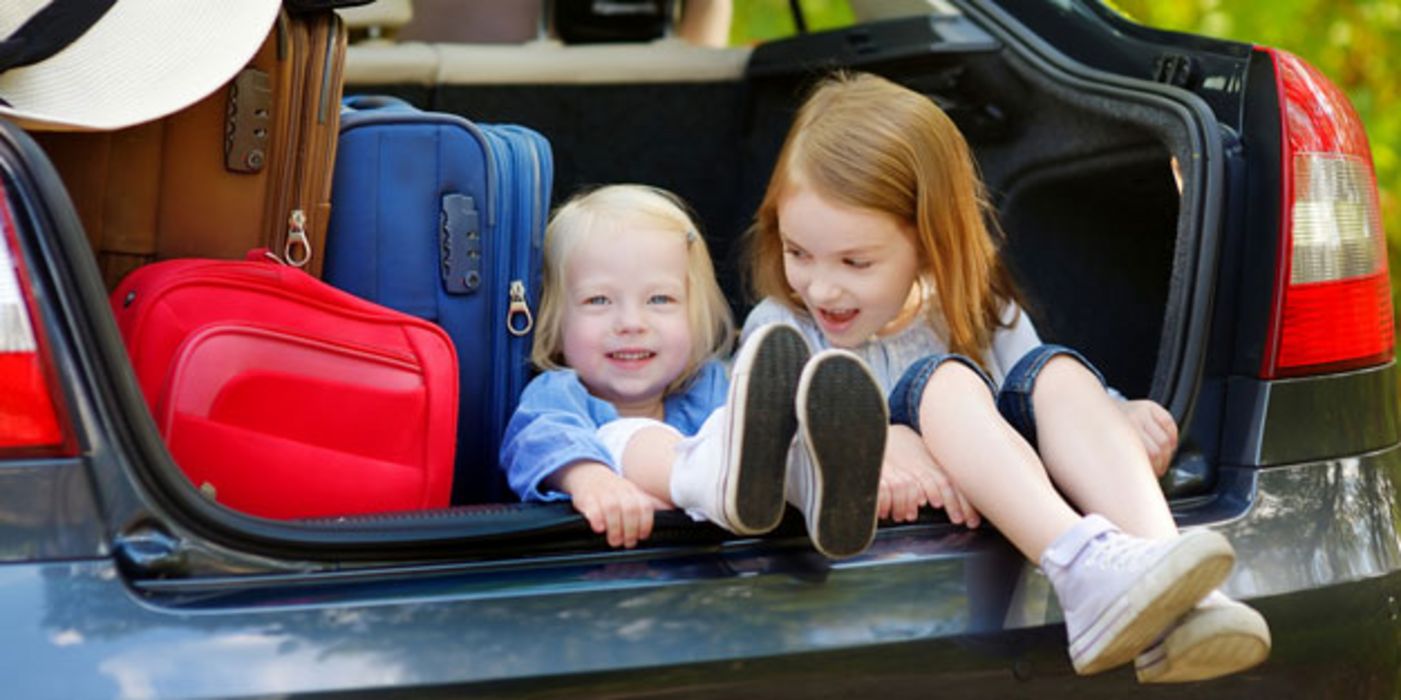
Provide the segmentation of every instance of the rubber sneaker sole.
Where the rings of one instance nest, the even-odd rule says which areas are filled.
[[[760,329],[748,342],[754,349],[749,356],[743,348],[736,360],[729,399],[731,410],[730,475],[724,495],[726,516],[735,533],[743,535],[760,534],[774,529],[780,523],[785,507],[785,477],[788,452],[797,428],[795,401],[799,379],[811,352],[806,341],[797,330],[785,325],[778,324]]]
[[[1167,637],[1135,658],[1135,672],[1140,683],[1177,683],[1207,680],[1243,671],[1262,663],[1269,655],[1271,644],[1269,628],[1263,616],[1250,607],[1235,601],[1225,604],[1196,608],[1187,613]]]
[[[808,364],[799,383],[797,400],[801,441],[813,463],[815,474],[809,506],[805,511],[810,536],[816,549],[828,558],[837,559],[853,556],[865,550],[873,540],[876,528],[878,489],[888,427],[888,407],[879,386],[867,367],[853,355],[842,351],[828,350],[817,354]]]
[[[1152,643],[1173,623],[1225,580],[1234,564],[1234,551],[1224,536],[1209,530],[1198,530],[1182,534],[1169,550],[1089,626],[1070,642],[1070,656],[1076,672],[1081,675],[1092,675],[1127,663]]]

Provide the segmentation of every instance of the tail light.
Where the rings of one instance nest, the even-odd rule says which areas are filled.
[[[75,454],[74,441],[60,402],[41,330],[31,320],[37,318],[18,251],[18,238],[13,217],[5,204],[4,191],[0,188],[0,458],[9,457],[69,455]]]
[[[1283,150],[1281,166],[1282,212],[1276,287],[1262,374],[1266,379],[1344,370],[1380,364],[1394,357],[1394,332],[1385,239],[1381,223],[1375,173],[1363,125],[1345,95],[1312,66],[1285,51],[1266,49],[1275,66],[1282,119]]]

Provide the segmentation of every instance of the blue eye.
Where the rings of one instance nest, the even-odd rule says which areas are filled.
[[[583,305],[605,305],[611,302],[605,295],[594,295],[583,300]]]
[[[677,299],[671,295],[658,293],[651,296],[648,300],[648,304],[661,305],[677,303]]]

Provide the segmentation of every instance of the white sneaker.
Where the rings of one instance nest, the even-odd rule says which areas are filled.
[[[873,540],[876,527],[878,489],[888,427],[888,407],[882,391],[865,363],[848,351],[832,349],[817,353],[804,368],[799,382],[796,402],[799,433],[789,460],[787,498],[803,512],[811,540],[818,551],[829,558],[835,559],[853,556],[865,550]]]
[[[1214,590],[1180,619],[1161,640],[1136,657],[1134,661],[1137,678],[1142,683],[1173,683],[1206,680],[1242,671],[1263,662],[1269,655],[1271,644],[1269,627],[1262,615],[1252,608]]]
[[[1234,563],[1234,553],[1224,536],[1209,530],[1193,530],[1168,540],[1149,540],[1125,535],[1100,515],[1087,516],[1055,541],[1041,557],[1041,566],[1055,589],[1064,614],[1072,664],[1079,675],[1099,673],[1132,660],[1176,620],[1224,581]]]
[[[796,329],[780,323],[756,330],[734,358],[726,406],[716,410],[693,437],[680,442],[669,485],[673,503],[695,517],[706,519],[738,535],[764,534],[778,525],[784,512],[786,460],[797,425],[794,404],[799,378],[810,351],[806,341]]]

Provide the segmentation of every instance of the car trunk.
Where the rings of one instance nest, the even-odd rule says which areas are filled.
[[[542,72],[505,85],[474,70],[476,55],[438,51],[434,81],[397,80],[378,69],[399,47],[351,49],[347,94],[395,94],[428,109],[456,113],[481,122],[519,122],[549,137],[556,158],[555,203],[588,184],[639,181],[667,188],[683,196],[698,213],[732,305],[741,320],[753,302],[741,279],[742,242],[793,114],[812,79],[833,66],[877,72],[928,95],[946,110],[971,142],[1006,236],[1005,252],[1043,339],[1080,348],[1102,369],[1111,385],[1129,397],[1153,396],[1184,418],[1191,400],[1177,380],[1184,311],[1201,231],[1189,222],[1169,164],[1174,153],[1192,168],[1191,123],[1184,122],[1185,111],[1147,103],[1131,90],[1066,77],[960,17],[900,19],[766,44],[753,51],[742,73],[725,79],[649,78],[643,66],[633,75],[578,80],[575,74]],[[488,53],[553,51],[561,62],[592,60],[594,47],[526,47],[483,49]],[[640,67],[651,52],[685,51],[674,46],[630,46]]]
[[[1219,142],[1202,136],[1215,128],[1205,108],[1188,108],[1147,81],[1125,81],[1106,74],[1073,73],[1048,50],[1020,44],[1014,29],[982,30],[966,15],[894,20],[737,50],[698,49],[670,41],[649,45],[599,47],[513,46],[476,48],[417,44],[351,46],[345,95],[386,94],[483,123],[513,122],[535,128],[550,140],[555,157],[555,202],[590,184],[639,181],[673,190],[693,205],[713,250],[721,280],[739,319],[753,303],[740,273],[743,238],[793,114],[812,80],[835,66],[877,72],[927,94],[951,115],[975,151],[1006,237],[1006,256],[1043,339],[1080,348],[1103,370],[1110,384],[1128,397],[1155,397],[1186,424],[1197,396],[1212,273],[1215,220],[1207,203],[1219,198]],[[565,504],[514,506],[463,504],[440,511],[305,521],[290,525],[237,517],[207,503],[188,485],[170,483],[173,466],[146,474],[171,503],[198,514],[218,539],[267,553],[319,560],[381,559],[393,544],[395,556],[501,556],[605,546]],[[671,512],[659,516],[653,543],[719,541],[725,534]],[[1178,460],[1195,477],[1175,480],[1169,494],[1180,497],[1202,492],[1211,481],[1189,428]],[[152,423],[136,421],[131,428],[149,463],[166,462]],[[532,75],[517,58],[541,51],[553,67]],[[1187,195],[1180,197],[1169,162],[1181,160]],[[648,58],[669,52],[698,60],[698,71],[690,63]],[[613,67],[595,70],[585,63],[592,50]],[[803,525],[791,515],[778,533],[799,534]],[[144,405],[132,385],[125,408]],[[494,67],[513,66],[505,81]]]

